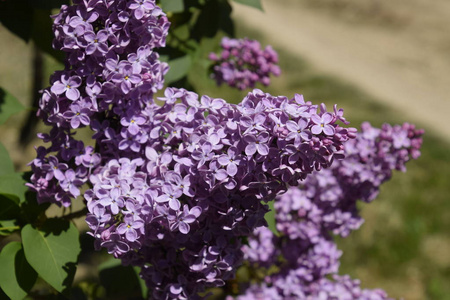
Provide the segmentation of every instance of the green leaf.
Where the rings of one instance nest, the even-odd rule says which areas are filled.
[[[0,175],[14,173],[14,166],[6,149],[3,145],[3,144],[0,143]]]
[[[52,42],[54,37],[52,29],[53,21],[51,17],[51,7],[46,9],[34,9],[33,14],[33,23],[32,30],[30,36],[36,46],[41,50],[49,54],[53,57],[60,62],[64,62],[65,56],[64,52],[53,49]],[[45,6],[48,4],[42,3],[49,0],[32,0],[33,5],[40,5]],[[59,7],[64,1],[54,0],[49,2],[62,2],[57,6]],[[49,6],[56,5],[55,3],[54,4],[48,3]],[[40,2],[40,4],[38,3],[35,4],[35,2]]]
[[[75,225],[66,220],[56,219],[48,219],[41,230],[36,229],[29,224],[22,229],[22,239],[26,257],[28,261],[41,277],[59,292],[65,293],[72,283],[76,268],[77,258],[80,251],[79,233]]]
[[[139,297],[141,293],[147,293],[142,288],[142,279],[136,274],[138,274],[132,266],[125,266],[121,265],[121,261],[113,258],[105,262],[99,266],[99,278],[102,285],[106,291],[108,299],[119,299]]]
[[[37,194],[32,191],[28,191],[24,194],[26,199],[24,203],[21,203],[21,211],[26,223],[32,223],[30,224],[37,222],[41,216],[45,216],[45,212],[46,210],[50,205],[50,203],[45,203],[39,204],[37,201]]]
[[[268,228],[277,236],[279,236],[279,233],[276,228],[275,210],[274,207],[274,200],[273,200],[268,203],[270,210],[270,211],[266,213],[264,217],[266,221],[268,224]]]
[[[17,203],[19,202],[21,203],[25,201],[25,192],[29,189],[25,186],[25,182],[19,173],[12,173],[14,174],[0,175],[0,195],[7,197],[13,199],[11,200],[17,199]]]
[[[161,0],[160,3],[162,10],[167,13],[167,12],[171,12],[176,13],[185,11],[184,10],[184,4],[183,0]]]
[[[256,8],[262,11],[264,11],[260,0],[233,0],[238,3],[239,3]]]
[[[24,107],[16,98],[6,91],[4,89],[0,88],[0,125],[4,123],[10,116],[23,110],[24,110]]]
[[[192,59],[189,55],[187,55],[173,59],[168,62],[170,67],[169,72],[166,74],[165,79],[166,84],[171,84],[169,83],[174,82],[186,76],[188,73],[190,69],[192,63]]]
[[[35,283],[37,278],[37,274],[26,260],[21,242],[11,242],[2,249],[0,256],[0,264],[2,267],[0,274],[0,286],[7,296],[9,296],[12,300],[19,299],[23,299],[28,293]]]
[[[13,220],[4,220],[0,221],[0,234],[1,236],[5,236],[9,235],[14,232],[14,231],[19,229],[19,226],[16,225],[16,221],[15,219]]]
[[[234,36],[234,24],[232,18],[231,19],[232,8],[228,2],[223,0],[218,0],[216,1],[208,1],[201,11],[193,27],[192,32],[192,36],[195,40],[200,41],[205,37],[210,38],[214,37],[221,31],[225,32],[229,36]]]
[[[3,194],[5,195],[0,195],[0,220],[8,220],[17,218],[17,217],[20,213],[20,208],[18,204],[18,198],[12,195],[7,195]]]
[[[30,37],[32,25],[33,9],[28,5],[30,1],[22,0],[8,0],[4,1],[0,1],[0,21],[5,27],[25,41],[28,42]]]
[[[136,266],[132,268],[133,269],[139,282],[142,296],[145,300],[146,299],[148,298],[148,288],[145,282],[146,281],[142,279],[139,274],[140,274],[141,268]]]

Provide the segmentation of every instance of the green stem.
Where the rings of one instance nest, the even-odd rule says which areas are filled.
[[[70,220],[81,217],[85,216],[88,212],[88,211],[87,207],[84,207],[84,208],[76,212],[68,213],[70,214],[64,215],[62,217],[63,219]]]
[[[12,230],[16,230],[20,229],[20,226],[11,226],[9,227],[0,227],[0,231]]]

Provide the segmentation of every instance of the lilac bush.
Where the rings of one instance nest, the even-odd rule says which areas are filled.
[[[221,42],[222,51],[220,55],[213,53],[209,54],[209,58],[213,63],[211,77],[216,81],[218,85],[225,83],[230,86],[242,90],[249,88],[254,88],[256,83],[259,82],[266,86],[270,84],[270,75],[279,76],[281,73],[278,63],[278,54],[273,50],[271,46],[267,46],[263,49],[258,41],[247,39],[231,39],[225,36]]]
[[[375,198],[380,184],[390,178],[392,169],[403,169],[409,157],[418,158],[422,132],[408,124],[392,127],[385,125],[380,131],[365,123],[358,137],[355,128],[349,127],[341,108],[330,111],[323,105],[313,105],[297,93],[293,98],[273,96],[258,89],[249,92],[239,104],[230,104],[223,99],[202,96],[182,88],[166,88],[161,98],[154,95],[162,89],[168,65],[160,61],[156,48],[164,47],[169,28],[168,18],[153,0],[76,0],[72,6],[63,6],[60,13],[54,17],[54,47],[66,53],[65,70],[55,72],[40,101],[38,115],[52,129],[39,137],[49,146],[36,148],[37,157],[30,163],[33,173],[29,187],[36,192],[39,203],[53,203],[67,207],[82,193],[87,207],[86,219],[97,250],[104,249],[125,264],[139,267],[152,299],[199,299],[209,287],[224,286],[244,260],[259,268],[277,267],[277,272],[264,278],[263,282],[250,286],[240,299],[328,299],[345,294],[344,299],[387,299],[383,291],[360,290],[359,282],[337,274],[341,253],[331,239],[331,233],[344,236],[362,224],[355,205],[358,199],[368,202]],[[254,86],[257,81],[269,85],[269,74],[279,75],[276,53],[269,47],[262,51],[257,41],[224,38],[222,57],[210,56],[215,62],[215,79],[241,89]],[[265,215],[269,210],[268,202],[275,199],[278,236],[268,230]],[[83,126],[92,130],[92,143],[86,144],[75,135]]]

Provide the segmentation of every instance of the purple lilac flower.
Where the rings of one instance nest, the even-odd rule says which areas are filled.
[[[242,90],[249,88],[253,88],[258,81],[266,86],[270,84],[270,75],[279,76],[281,72],[278,66],[278,54],[268,45],[263,51],[259,42],[255,40],[246,39],[232,39],[225,37],[221,41],[222,52],[220,56],[213,53],[209,54],[209,59],[213,62],[212,73],[211,77],[216,80],[218,85],[225,83],[232,87]]]
[[[55,72],[51,79],[52,86],[44,91],[37,114],[52,128],[53,134],[44,140],[52,144],[40,152],[40,164],[35,160],[31,164],[34,173],[30,187],[38,191],[38,202],[57,202],[64,198],[64,205],[70,205],[70,193],[67,182],[62,183],[63,178],[58,170],[52,170],[46,166],[53,155],[65,169],[73,170],[76,177],[73,182],[87,182],[90,173],[95,172],[95,168],[107,162],[116,150],[121,131],[107,127],[97,131],[96,120],[103,120],[106,113],[111,118],[125,119],[134,124],[127,126],[131,137],[125,136],[126,141],[122,143],[121,148],[137,152],[148,138],[139,128],[143,116],[137,114],[133,122],[132,116],[120,114],[114,117],[114,112],[128,110],[130,106],[137,106],[139,111],[147,100],[152,98],[153,94],[162,87],[163,76],[167,71],[167,64],[160,62],[158,54],[151,49],[164,46],[169,24],[165,15],[155,4],[155,0],[136,1],[127,5],[127,1],[122,0],[108,1],[91,1],[75,0],[72,6],[63,5],[58,15],[54,16],[53,30],[55,35],[53,45],[55,49],[66,52],[66,70]],[[89,154],[95,158],[89,162],[88,173],[81,169],[86,165],[80,160],[75,162],[75,157],[87,155],[88,153],[81,142],[74,139],[72,129],[89,126],[97,132],[93,137],[100,146],[99,153]],[[124,52],[128,54],[129,61],[125,59],[119,59]],[[103,124],[112,124],[105,120]],[[112,145],[112,139],[116,144]]]
[[[354,139],[344,144],[345,159],[335,161],[329,169],[313,172],[297,187],[289,187],[287,192],[277,197],[274,203],[277,235],[264,227],[256,229],[242,248],[245,258],[249,260],[252,267],[261,268],[276,267],[277,271],[265,276],[261,284],[251,284],[237,299],[253,299],[267,295],[276,295],[282,299],[375,299],[379,300],[390,299],[385,292],[379,289],[371,290],[361,290],[359,280],[353,280],[348,276],[338,276],[339,259],[342,253],[332,241],[331,234],[346,236],[362,224],[356,205],[358,200],[369,202],[377,195],[380,185],[392,176],[392,169],[405,170],[405,163],[412,158],[417,158],[422,140],[423,130],[416,129],[414,125],[406,123],[401,126],[384,124],[381,129],[374,128],[368,123],[363,123],[361,133]],[[312,126],[321,126],[310,132],[321,135],[324,127],[338,115],[320,118],[312,114]],[[326,115],[326,108],[321,107],[322,116]],[[340,120],[345,120],[336,108]]]
[[[141,273],[155,299],[194,298],[208,286],[221,286],[232,277],[243,259],[242,242],[256,228],[266,224],[263,216],[268,210],[267,202],[303,180],[314,171],[330,167],[332,161],[343,156],[344,143],[354,137],[355,129],[342,127],[336,122],[343,119],[342,111],[332,112],[304,100],[299,94],[291,98],[270,95],[258,90],[251,91],[238,105],[228,104],[225,100],[202,96],[182,89],[166,88],[161,106],[154,103],[154,93],[161,88],[168,65],[159,61],[155,48],[164,46],[169,22],[154,0],[117,1],[94,1],[74,0],[74,6],[63,6],[60,13],[54,17],[55,48],[66,52],[66,69],[55,73],[51,81],[53,86],[44,91],[37,114],[52,128],[49,133],[39,135],[49,146],[37,148],[37,158],[31,162],[33,173],[29,186],[37,192],[39,202],[51,202],[69,206],[72,199],[80,194],[80,187],[87,182],[91,187],[84,194],[89,212],[86,219],[98,248],[102,247],[125,263],[140,267]],[[259,72],[250,76],[245,72],[241,73],[242,85],[251,86],[257,79],[268,85],[269,73],[277,74],[276,55],[270,47],[262,54],[258,43],[247,42],[248,51],[242,53],[244,61],[256,60]],[[326,255],[328,247],[311,247],[310,254],[316,262],[312,274],[305,271],[306,260],[299,262],[305,272],[313,277],[334,268],[336,255]],[[86,146],[73,135],[74,129],[91,126],[96,147]],[[295,122],[308,135],[301,138],[289,137],[287,121]],[[311,116],[320,116],[324,129],[316,135],[312,129],[316,124]],[[235,42],[223,43],[230,55],[238,55]]]
[[[110,135],[117,136],[126,131],[129,141],[136,141],[136,137],[128,133],[131,120],[142,115],[138,131],[150,132],[149,136],[136,151],[122,146],[124,140],[111,140],[99,135],[98,142],[101,149],[115,149],[101,153],[105,163],[97,168],[90,181],[93,186],[85,195],[89,207],[88,222],[94,236],[98,236],[101,245],[118,247],[118,243],[107,244],[102,232],[117,233],[130,250],[123,254],[115,248],[108,250],[126,262],[136,264],[142,268],[142,275],[156,298],[173,297],[179,278],[168,274],[182,275],[189,288],[183,292],[189,299],[208,286],[220,286],[233,275],[243,258],[240,238],[251,233],[253,229],[265,224],[264,215],[267,210],[266,202],[287,189],[287,184],[296,184],[312,171],[317,164],[325,168],[329,166],[333,156],[341,154],[347,130],[333,122],[329,123],[341,135],[334,137],[310,134],[316,139],[316,151],[307,140],[299,140],[298,152],[304,153],[296,161],[288,159],[289,147],[294,147],[295,139],[288,139],[284,133],[271,130],[276,126],[273,115],[277,115],[279,120],[299,122],[300,118],[304,118],[307,124],[305,130],[310,131],[314,123],[302,115],[292,116],[283,108],[289,106],[303,106],[302,111],[317,112],[318,106],[297,103],[295,98],[277,97],[256,90],[251,93],[238,105],[229,104],[224,101],[206,100],[187,90],[168,88],[161,106],[150,102],[140,110],[121,109],[122,120]],[[290,173],[288,180],[273,168],[266,168],[268,158],[279,168],[289,168]],[[99,205],[112,218],[101,218],[98,214]],[[130,221],[142,220],[145,224],[135,229]],[[113,223],[118,219],[126,221],[119,225]],[[151,264],[152,268],[147,268],[142,264]],[[127,208],[127,203],[132,203],[132,208]],[[160,260],[167,261],[163,266]]]
[[[74,101],[80,98],[80,93],[78,89],[77,89],[81,84],[81,78],[78,76],[70,76],[70,78],[68,74],[63,74],[60,79],[61,80],[58,80],[52,85],[51,90],[54,94],[59,95],[63,94],[64,93],[67,98]]]

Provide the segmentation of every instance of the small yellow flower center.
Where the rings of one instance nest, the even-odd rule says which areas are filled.
[[[66,88],[69,89],[72,87],[70,85],[66,85]]]
[[[125,76],[124,79],[127,80],[129,79],[129,76]]]

